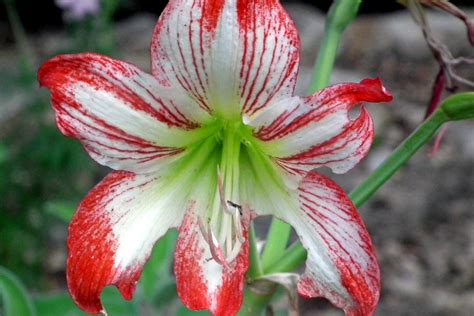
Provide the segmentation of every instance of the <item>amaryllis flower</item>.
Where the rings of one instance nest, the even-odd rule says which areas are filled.
[[[91,191],[81,203],[69,227],[67,275],[69,289],[76,304],[87,312],[96,313],[104,311],[99,296],[105,285],[116,285],[126,300],[130,299],[155,242],[171,228],[179,229],[174,266],[178,294],[186,306],[193,310],[208,309],[215,315],[234,315],[240,309],[245,276],[249,263],[249,222],[257,216],[272,215],[292,224],[308,252],[306,270],[298,285],[299,294],[309,297],[323,296],[350,315],[372,315],[379,297],[379,270],[371,240],[356,209],[341,188],[328,178],[311,170],[325,166],[337,173],[347,172],[366,155],[373,140],[373,120],[363,106],[355,119],[348,112],[360,103],[390,101],[391,97],[378,79],[332,86],[309,97],[293,97],[299,62],[299,39],[294,24],[277,0],[171,0],[159,20],[153,34],[151,48],[152,74],[147,74],[131,64],[94,54],[62,55],[47,61],[38,72],[41,85],[50,89],[58,126],[62,133],[80,140],[92,159],[115,170]]]

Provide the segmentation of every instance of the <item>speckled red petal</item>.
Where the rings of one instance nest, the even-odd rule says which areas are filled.
[[[253,1],[241,0],[232,1],[218,0],[171,0],[161,16],[154,33],[151,46],[153,74],[163,84],[180,86],[190,94],[205,109],[212,112],[217,112],[226,117],[236,117],[242,112],[252,115],[278,99],[289,96],[293,93],[297,76],[299,61],[299,38],[293,22],[277,0],[257,0]]]
[[[249,261],[248,254],[249,246],[247,230],[243,231],[246,242],[243,244],[239,254],[228,266],[224,266],[214,261],[210,252],[208,243],[204,240],[198,225],[198,219],[193,213],[189,212],[179,229],[179,237],[177,241],[174,270],[176,275],[177,289],[180,298],[187,307],[193,310],[210,310],[214,316],[233,316],[237,314],[242,304],[245,275],[248,268]]]

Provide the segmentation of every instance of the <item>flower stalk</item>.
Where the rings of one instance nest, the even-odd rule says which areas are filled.
[[[346,29],[351,23],[357,15],[361,0],[337,0],[331,7],[325,25],[325,35],[318,55],[309,89],[309,94],[324,88],[328,85],[332,73],[337,52],[341,41],[342,35]]]
[[[256,239],[256,235],[254,225],[252,224],[250,228],[250,259],[251,265],[249,266],[249,270],[247,274],[247,278],[252,280],[257,278],[263,275],[263,271],[262,263],[260,259],[260,255],[259,250],[257,246]]]
[[[264,271],[267,271],[269,267],[275,264],[278,259],[279,255],[283,253],[286,250],[291,231],[291,226],[278,219],[274,218],[271,223],[270,229],[267,238],[267,242],[266,246],[262,255],[262,263]]]

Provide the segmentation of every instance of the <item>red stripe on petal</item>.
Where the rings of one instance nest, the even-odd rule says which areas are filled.
[[[179,85],[191,95],[203,109],[217,112],[221,115],[234,118],[240,113],[252,114],[265,107],[270,101],[291,95],[294,89],[299,61],[299,41],[295,26],[278,1],[272,0],[243,1],[205,0],[175,0],[170,2],[162,14],[154,32],[151,46],[153,75],[161,82],[171,85]]]
[[[206,0],[203,9],[201,23],[202,21],[202,26],[205,31],[209,33],[214,33],[216,29],[221,18],[222,12],[224,8],[225,4],[225,0]]]
[[[379,300],[380,278],[380,273],[377,266],[377,268],[372,270],[372,282],[368,284],[366,277],[362,276],[360,269],[357,274],[353,269],[348,268],[348,265],[353,265],[353,263],[349,263],[342,261],[335,263],[341,274],[341,278],[342,284],[347,290],[351,296],[359,305],[356,307],[346,309],[346,316],[370,316],[374,314]]]
[[[96,187],[90,192],[80,205],[69,227],[67,273],[68,287],[73,299],[80,308],[89,313],[100,313],[103,309],[100,298],[103,289],[108,285],[116,285],[125,299],[131,299],[137,282],[142,270],[142,265],[127,271],[118,271],[114,266],[115,252],[117,248],[116,239],[113,232],[108,214],[97,207],[116,193],[115,187],[123,182],[132,180],[135,175],[128,172],[114,172],[107,177]]]
[[[202,270],[198,263],[206,260],[205,255],[205,250],[199,247],[199,236],[194,227],[199,224],[190,217],[186,217],[179,229],[179,238],[176,245],[175,260],[174,267],[176,278],[178,294],[185,305],[194,310],[200,310],[209,308],[211,304],[207,295],[208,291],[208,287],[206,282],[202,275]]]
[[[198,105],[170,88],[164,88],[151,76],[132,65],[100,55],[86,53],[75,55],[64,55],[56,57],[43,64],[38,73],[40,84],[50,89],[58,127],[67,136],[78,138],[85,146],[93,158],[102,164],[117,170],[125,170],[142,173],[155,171],[162,165],[167,163],[180,153],[192,138],[186,136],[195,133],[200,124],[187,117],[195,114],[194,107],[200,110]],[[150,161],[148,152],[156,152],[155,161]]]
[[[160,121],[169,125],[184,128],[197,128],[196,124],[188,120],[177,119],[176,115],[170,110],[166,104],[155,95],[158,91],[152,91],[137,80],[148,75],[140,71],[134,66],[130,64],[99,55],[87,53],[88,54],[68,55],[64,55],[58,56],[43,64],[38,72],[38,78],[40,85],[48,88],[53,92],[64,94],[68,86],[78,83],[82,83],[95,88],[98,91],[105,91],[114,95],[125,102],[126,105],[137,111],[144,112]],[[147,103],[144,99],[145,94],[154,100],[155,104]],[[133,90],[134,87],[139,87],[144,90],[144,94],[139,96],[138,92]],[[147,80],[155,80],[148,76]],[[74,98],[73,93],[70,97]]]
[[[175,264],[174,268],[176,277],[177,289],[180,298],[187,307],[193,310],[210,310],[214,316],[233,316],[237,314],[240,309],[243,297],[244,279],[249,264],[248,259],[249,244],[247,239],[248,235],[247,230],[244,231],[244,237],[247,241],[243,244],[238,256],[225,267],[219,264],[214,261],[210,252],[209,246],[203,238],[199,226],[197,218],[192,212],[189,212],[179,229],[179,237],[177,243],[175,255]]]
[[[272,100],[290,96],[294,90],[299,62],[299,37],[293,22],[279,2],[274,0],[259,0],[255,1],[237,0],[237,15],[242,39],[243,57],[240,71],[242,106],[243,111],[248,115],[252,115],[267,106]]]
[[[383,86],[380,79],[366,79],[359,83],[343,84],[334,85],[319,92],[313,96],[305,98],[294,97],[281,100],[257,115],[249,124],[254,127],[254,135],[261,140],[265,152],[276,159],[281,166],[290,173],[303,174],[313,169],[323,166],[327,166],[337,173],[343,173],[349,170],[367,155],[374,137],[374,124],[368,111],[362,106],[358,118],[350,118],[349,111],[356,106],[363,102],[384,102],[392,100],[392,97]]]
[[[333,85],[318,92],[315,95],[308,97],[306,102],[311,103],[316,107],[321,107],[326,109],[326,110],[343,107],[344,109],[349,110],[363,102],[370,102],[374,103],[385,102],[389,102],[393,100],[393,97],[383,85],[379,77],[372,79],[365,79],[358,83],[345,83]]]
[[[372,119],[366,108],[362,108],[359,117],[346,125],[341,133],[320,144],[318,144],[308,150],[292,156],[279,159],[283,164],[287,164],[289,167],[297,170],[306,171],[323,166],[331,167],[335,172],[341,173],[350,169],[366,156],[371,146],[374,136],[374,127]]]

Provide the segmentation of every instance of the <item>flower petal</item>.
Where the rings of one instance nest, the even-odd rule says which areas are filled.
[[[100,300],[100,295],[104,287],[108,285],[115,285],[125,299],[130,300],[142,271],[143,267],[149,256],[156,240],[166,233],[170,227],[177,227],[182,220],[186,206],[186,200],[177,198],[181,195],[174,194],[169,185],[161,182],[157,176],[145,175],[139,175],[123,171],[116,171],[109,175],[89,193],[80,205],[69,227],[67,272],[68,286],[73,299],[80,308],[90,313],[98,313],[104,310]]]
[[[260,139],[263,150],[269,155],[277,158],[278,163],[288,171],[305,175],[307,171],[326,165],[336,173],[343,173],[349,170],[366,155],[373,141],[374,128],[371,116],[365,108],[361,107],[360,113],[357,118],[350,119],[349,111],[362,102],[386,102],[392,100],[392,96],[386,90],[379,79],[366,79],[357,84],[338,84],[323,90],[313,96],[305,98],[294,97],[283,100],[269,107],[249,123],[255,130],[255,136]]]
[[[179,236],[175,256],[175,271],[178,294],[184,304],[189,308],[193,310],[209,310],[216,316],[236,315],[240,309],[243,297],[244,280],[245,274],[248,268],[248,254],[249,246],[247,229],[243,232],[245,241],[238,256],[226,266],[221,265],[214,260],[210,250],[209,244],[205,241],[199,227],[198,218],[197,213],[189,212],[185,218],[179,230]]]
[[[299,199],[300,209],[286,212],[280,212],[279,216],[294,227],[308,253],[305,272],[298,284],[298,290],[301,295],[308,297],[317,297],[322,296],[328,299],[335,305],[345,310],[346,315],[357,316],[369,316],[373,314],[379,297],[380,285],[380,273],[375,253],[368,233],[356,209],[345,193],[332,181],[326,177],[311,171],[304,179],[299,188]]]
[[[248,235],[248,227],[251,221],[247,216],[242,221],[243,228],[242,235],[245,240],[234,260],[228,262],[224,259],[221,247],[211,252],[210,240],[204,238],[204,230],[213,228],[203,226],[208,223],[210,212],[219,211],[212,208],[217,194],[219,194],[218,185],[218,174],[216,168],[218,157],[210,158],[206,167],[202,168],[199,178],[199,185],[194,186],[190,199],[191,205],[179,229],[179,235],[176,248],[174,269],[176,277],[178,295],[186,306],[193,310],[210,310],[215,316],[236,315],[240,308],[243,296],[244,279],[248,266],[248,252],[249,248]],[[207,237],[213,238],[212,233],[217,238],[223,237],[219,234],[223,231],[212,231]],[[218,262],[218,258],[227,262]]]
[[[154,33],[152,41],[152,64],[153,74],[164,84],[182,86],[205,110],[217,112],[227,117],[234,117],[243,112],[251,115],[267,105],[271,101],[290,96],[294,90],[299,62],[299,39],[293,22],[277,0],[258,0],[254,1],[232,0],[171,0],[161,16]]]
[[[160,86],[154,78],[132,65],[103,56],[88,53],[75,55],[64,55],[56,57],[43,64],[38,74],[40,84],[50,89],[59,129],[66,135],[78,138],[92,157],[101,164],[117,169],[139,172],[156,171],[163,164],[179,156],[184,147],[200,138],[203,131],[197,128],[200,122],[206,119],[207,113],[203,111],[191,100],[171,89]]]

